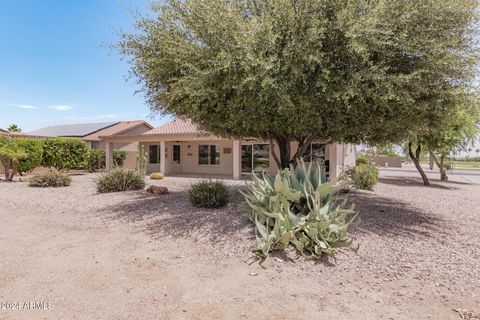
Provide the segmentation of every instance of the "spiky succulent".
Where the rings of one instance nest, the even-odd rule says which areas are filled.
[[[339,247],[356,250],[348,233],[348,229],[356,225],[360,221],[352,207],[348,207],[345,199],[339,199],[338,192],[341,187],[327,181],[323,169],[318,163],[311,163],[307,166],[301,161],[295,170],[285,169],[273,177],[265,172],[260,176],[253,175],[253,183],[247,186],[247,191],[244,195],[246,200],[249,217],[255,226],[257,244],[257,253],[266,257],[271,250],[284,250],[292,243],[302,255],[318,259],[323,254],[334,255]]]

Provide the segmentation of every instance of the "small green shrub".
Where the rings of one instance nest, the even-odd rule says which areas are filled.
[[[116,167],[123,167],[127,154],[127,152],[123,150],[114,149],[113,152],[113,165]],[[105,156],[104,159],[105,161]]]
[[[369,159],[365,156],[360,156],[356,158],[356,164],[357,166],[363,164],[369,164]]]
[[[137,172],[130,170],[125,170],[121,168],[115,168],[109,172],[100,177],[100,178],[97,182],[97,192],[101,193],[110,192],[116,192],[132,190],[139,190],[145,188],[144,177]]]
[[[379,170],[375,166],[368,164],[362,164],[353,168],[351,174],[351,178],[355,188],[365,190],[373,190],[373,187],[378,183]]]
[[[229,199],[229,192],[228,188],[222,181],[200,180],[192,185],[188,193],[191,204],[196,207],[211,208],[219,208],[224,206],[228,203]]]
[[[43,143],[43,149],[42,162],[44,166],[56,168],[58,170],[67,170],[75,168],[84,168],[88,160],[88,149],[86,143],[80,139],[68,138],[48,138]]]
[[[88,155],[88,163],[87,168],[90,172],[94,172],[99,171],[105,169],[106,165],[106,153],[104,149],[90,149]],[[123,167],[125,159],[126,159],[127,153],[126,151],[114,149],[113,152],[113,165],[116,167]]]
[[[163,173],[159,172],[155,172],[151,174],[150,175],[150,179],[157,180],[162,180],[164,177]]]
[[[90,149],[88,153],[88,163],[87,167],[88,171],[93,172],[94,172],[105,169],[105,150],[101,149]]]
[[[71,178],[68,174],[61,172],[48,171],[48,172],[43,173],[32,176],[29,180],[29,187],[60,187],[69,186],[71,182]]]
[[[340,201],[339,194],[340,186],[326,182],[324,169],[317,163],[310,163],[307,167],[302,160],[295,170],[285,169],[273,177],[266,172],[261,176],[252,175],[253,183],[247,186],[247,191],[244,195],[246,200],[249,217],[255,226],[257,254],[264,257],[268,256],[269,252],[277,250],[285,250],[292,244],[301,254],[307,257],[317,259],[324,253],[328,255],[335,255],[339,247],[354,250],[358,248],[353,246],[348,230],[360,222],[352,208],[347,206],[346,200]]]
[[[40,166],[42,158],[43,148],[43,143],[41,140],[28,138],[16,138],[15,141],[19,147],[23,149],[27,153],[27,157],[19,161],[18,170],[20,172],[27,172],[32,170]]]

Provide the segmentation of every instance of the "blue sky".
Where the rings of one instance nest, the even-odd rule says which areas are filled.
[[[133,31],[133,20],[130,8],[146,13],[148,9],[148,0],[41,0],[1,0],[0,8],[0,128],[4,128],[13,123],[27,131],[54,124],[115,121],[113,120],[144,119],[155,125],[164,122],[157,115],[154,120],[149,118],[150,111],[141,94],[134,94],[138,87],[133,79],[126,81],[128,75],[129,67],[116,52],[106,47],[118,40],[116,30]]]

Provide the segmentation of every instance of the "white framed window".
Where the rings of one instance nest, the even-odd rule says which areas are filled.
[[[198,160],[198,164],[201,165],[219,165],[220,163],[220,146],[215,144],[206,144],[204,145],[199,145]]]

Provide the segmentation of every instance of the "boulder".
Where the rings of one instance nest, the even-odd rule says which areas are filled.
[[[147,192],[158,195],[167,194],[169,193],[168,188],[159,186],[151,185],[146,190]]]

